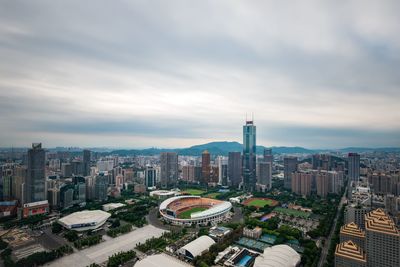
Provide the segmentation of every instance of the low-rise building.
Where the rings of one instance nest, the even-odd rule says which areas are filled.
[[[254,239],[259,239],[261,236],[262,232],[262,228],[261,228],[257,226],[253,229],[245,228],[243,228],[243,236],[248,237]]]

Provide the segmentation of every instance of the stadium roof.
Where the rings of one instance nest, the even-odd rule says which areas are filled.
[[[84,210],[86,211],[81,211],[73,213],[58,220],[65,225],[86,224],[94,222],[97,223],[107,220],[111,215],[111,214],[101,210]]]
[[[203,235],[182,247],[181,250],[185,250],[189,252],[193,257],[193,258],[197,256],[202,254],[202,253],[210,248],[215,242],[211,237],[204,235]]]
[[[191,218],[194,219],[200,218],[215,214],[221,212],[222,212],[228,209],[231,209],[232,205],[230,202],[227,202],[225,201],[212,207],[206,210],[199,212],[193,213],[191,214]]]
[[[186,267],[190,265],[188,265],[175,258],[172,257],[165,254],[159,254],[155,255],[152,255],[145,258],[139,261],[135,264],[135,267]]]
[[[290,247],[286,245],[278,245],[270,247],[265,249],[263,254],[256,258],[254,265],[254,267],[293,267],[298,266],[301,260],[300,256],[295,250]]]
[[[172,197],[167,199],[161,203],[159,209],[162,210],[166,209],[168,206],[168,205],[177,200],[184,198],[200,198],[200,196],[196,196],[188,195],[186,196],[180,196]]]
[[[231,209],[232,205],[230,202],[226,201],[219,201],[220,203],[209,208],[209,209],[191,214],[191,219],[197,219],[209,216],[218,213]],[[167,208],[171,203],[180,199],[189,198],[202,198],[199,196],[194,196],[190,195],[188,196],[182,195],[184,196],[180,196],[172,197],[164,201],[160,204],[159,210],[163,210]]]

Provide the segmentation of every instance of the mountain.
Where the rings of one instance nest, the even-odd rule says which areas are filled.
[[[110,153],[113,154],[117,154],[121,156],[132,155],[156,155],[162,152],[175,152],[181,155],[196,156],[200,156],[203,151],[207,150],[213,155],[228,155],[229,152],[241,152],[243,148],[241,143],[235,142],[219,141],[221,142],[214,142],[198,145],[192,146],[187,148],[175,149],[169,149],[153,148],[138,150],[137,149],[131,150],[115,150]],[[271,147],[273,154],[279,154],[286,153],[284,154],[307,153],[315,153],[315,151],[300,147],[285,147],[281,146],[279,147]],[[256,150],[258,154],[262,154],[265,147],[263,146],[257,146]]]

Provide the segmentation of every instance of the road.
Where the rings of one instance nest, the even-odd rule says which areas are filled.
[[[334,219],[332,227],[328,237],[325,241],[324,246],[321,252],[320,258],[318,263],[318,267],[322,267],[325,263],[331,241],[332,238],[335,231],[338,219],[340,215],[340,211],[343,205],[346,200],[346,197],[347,187],[339,203],[335,218]]]
[[[84,267],[89,265],[93,263],[101,264],[109,259],[107,258],[112,255],[121,251],[127,251],[135,248],[138,243],[144,243],[147,239],[160,236],[166,231],[155,227],[151,225],[147,225],[131,232],[103,242],[99,244],[76,252],[46,264],[46,266],[57,267]],[[143,257],[140,252],[136,251],[138,254],[139,258]]]

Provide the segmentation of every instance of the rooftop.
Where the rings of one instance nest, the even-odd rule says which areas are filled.
[[[380,233],[393,235],[400,236],[400,234],[394,222],[383,210],[379,208],[370,212],[365,215],[365,227],[367,231],[371,231],[378,232]]]
[[[60,222],[66,225],[82,224],[86,224],[94,222],[99,222],[103,221],[107,219],[111,216],[111,214],[103,211],[101,210],[84,210],[86,211],[82,211],[76,212],[59,219]]]
[[[364,262],[366,262],[366,255],[364,251],[352,241],[347,241],[342,243],[341,243],[336,246],[335,256],[344,257],[353,260]]]
[[[358,227],[358,225],[353,222],[350,223],[345,225],[341,227],[340,232],[340,234],[351,235],[351,236],[355,236],[363,238],[365,237],[365,232]]]

